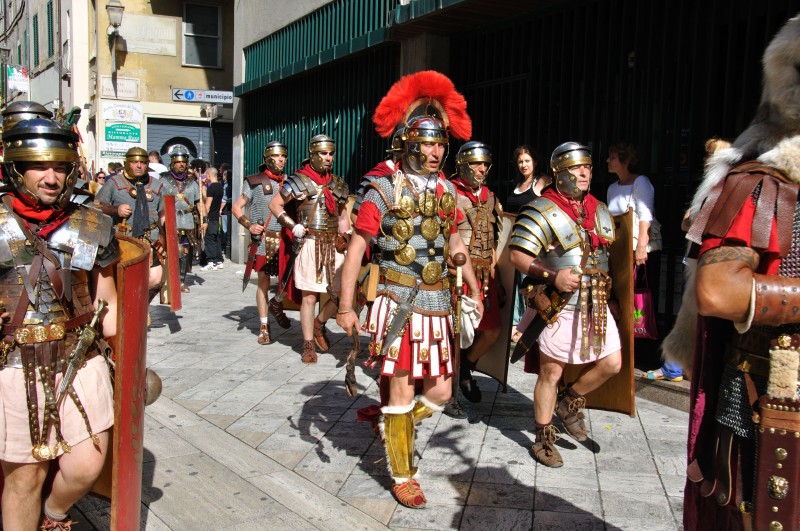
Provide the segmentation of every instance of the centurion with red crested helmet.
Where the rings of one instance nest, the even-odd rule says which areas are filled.
[[[466,140],[471,134],[471,122],[466,112],[466,101],[456,90],[451,80],[438,72],[424,71],[404,77],[394,84],[378,106],[373,117],[378,133],[385,138],[394,136],[392,146],[400,155],[394,173],[377,177],[366,185],[343,273],[341,300],[351,302],[363,254],[369,240],[375,238],[381,251],[376,297],[365,325],[370,336],[370,363],[382,365],[382,376],[392,379],[382,407],[369,417],[382,435],[387,451],[387,462],[393,481],[392,493],[405,507],[418,508],[424,506],[427,500],[414,476],[414,424],[440,410],[450,395],[451,383],[445,377],[453,373],[452,306],[446,260],[456,253],[467,255],[466,248],[455,230],[457,219],[454,185],[445,179],[441,169],[447,154],[450,135]],[[358,316],[343,302],[336,320],[347,331],[358,325]],[[480,292],[469,261],[464,269],[464,278],[473,296]],[[414,380],[425,380],[425,393],[415,397]]]

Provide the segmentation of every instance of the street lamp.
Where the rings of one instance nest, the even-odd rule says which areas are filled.
[[[110,40],[112,74],[115,74],[117,69],[116,64],[116,45],[119,34],[118,30],[121,24],[125,7],[121,4],[120,0],[109,0],[106,6],[106,8],[110,24],[106,30]]]
[[[125,7],[121,4],[120,0],[109,0],[106,6],[106,10],[109,18],[110,25],[107,30],[109,36],[113,34],[118,33],[118,29],[121,24]]]

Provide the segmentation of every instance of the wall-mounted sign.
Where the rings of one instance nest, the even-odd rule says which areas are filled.
[[[174,17],[156,16],[125,13],[123,24],[119,27],[119,33],[122,38],[118,40],[118,49],[122,51],[150,54],[177,56],[177,41],[178,35],[177,22]]]
[[[139,124],[125,123],[111,123],[105,125],[105,137],[106,143],[111,142],[141,143],[141,127]]]
[[[115,158],[120,159],[125,157],[126,151],[117,151],[105,150],[101,150],[100,155],[101,157],[106,158]]]
[[[142,106],[138,103],[118,102],[104,102],[103,109],[103,119],[118,122],[128,122],[141,123],[143,120]]]
[[[104,146],[106,150],[117,152],[121,152],[123,156],[130,148],[137,147],[141,147],[141,145],[137,143],[122,142],[116,141],[106,141]]]
[[[140,99],[139,91],[140,83],[139,79],[135,78],[117,77],[115,81],[111,76],[101,76],[101,96],[104,98],[139,101]]]
[[[173,101],[207,103],[233,104],[233,91],[221,91],[197,89],[190,89],[174,88],[172,91]]]
[[[30,92],[29,75],[28,69],[25,67],[13,65],[7,65],[6,67],[7,85],[9,92],[16,91],[26,93]]]

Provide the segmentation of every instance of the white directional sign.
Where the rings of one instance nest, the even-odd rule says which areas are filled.
[[[233,91],[221,91],[197,89],[192,89],[172,88],[172,97],[173,101],[200,103],[208,103],[229,104],[233,103]]]

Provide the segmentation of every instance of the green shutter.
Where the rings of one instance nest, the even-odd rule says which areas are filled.
[[[39,65],[39,31],[38,14],[34,14],[32,18],[33,48],[33,66],[35,67]]]
[[[48,0],[47,5],[47,41],[48,59],[54,55],[54,25],[53,8],[53,4],[52,0]]]

